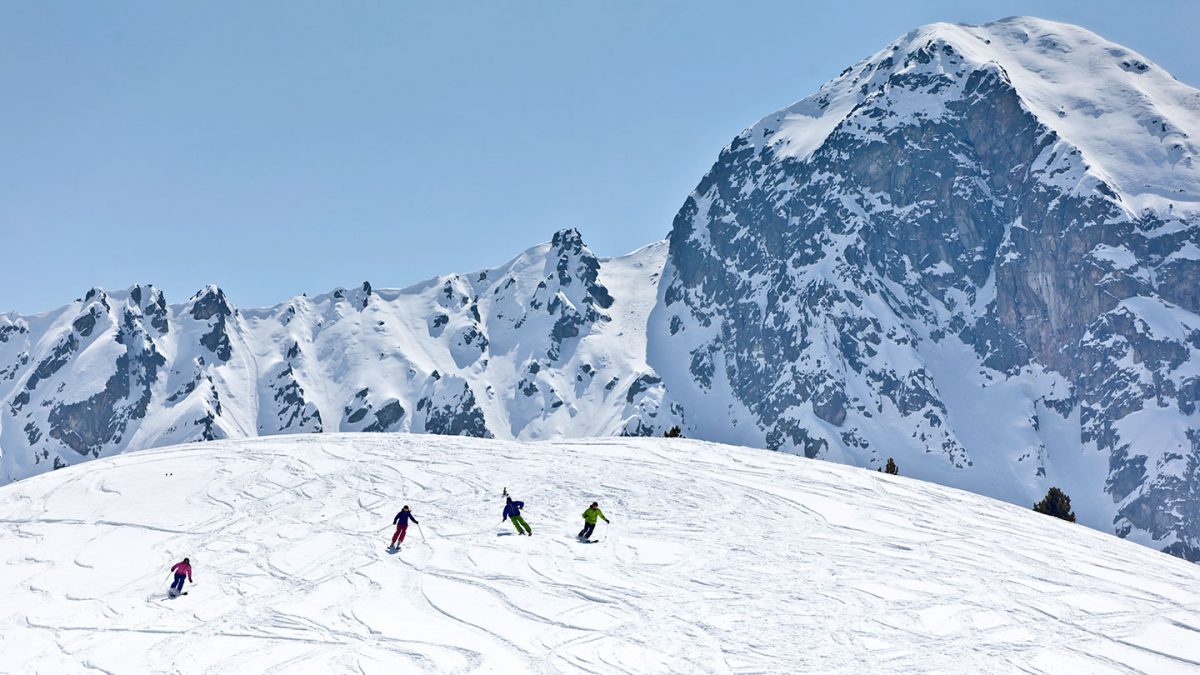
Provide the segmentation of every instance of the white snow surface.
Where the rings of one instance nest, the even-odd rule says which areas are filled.
[[[1148,58],[1077,26],[1031,17],[1013,17],[981,25],[933,23],[914,30],[830,81],[814,94],[765,118],[742,134],[745,139],[756,145],[769,145],[782,156],[806,160],[868,95],[863,83],[880,82],[896,74],[947,67],[946,63],[923,64],[904,60],[908,54],[927,45],[950,46],[960,58],[950,63],[963,73],[997,65],[1003,70],[1027,109],[1045,125],[1081,153],[1089,174],[1113,187],[1132,214],[1149,210],[1164,218],[1200,211],[1200,91],[1179,81]],[[938,110],[928,109],[934,98],[923,95],[894,108],[899,121],[938,116]]]
[[[63,672],[596,672],[1185,672],[1200,669],[1200,568],[1172,557],[1022,508],[933,484],[782,454],[687,440],[617,439],[525,442],[392,434],[321,434],[206,443],[129,453],[38,476],[0,490],[0,672]],[[517,537],[500,516],[504,486],[524,502],[534,537]],[[196,583],[183,598],[165,598],[167,568],[186,555],[194,562]],[[394,513],[407,502],[420,522],[398,554],[385,550]],[[613,525],[599,525],[596,545],[574,541],[583,507],[597,499]]]

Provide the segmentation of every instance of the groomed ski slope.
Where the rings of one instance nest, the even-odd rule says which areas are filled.
[[[0,672],[82,672],[597,672],[1179,672],[1200,670],[1200,566],[1014,506],[940,486],[787,455],[685,440],[625,439],[525,443],[448,437],[370,434],[299,436],[199,444],[132,453],[46,474],[0,489]],[[403,551],[392,556],[385,550],[392,517],[403,503],[410,503],[427,540],[413,527]],[[504,486],[525,502],[534,538],[517,537],[500,519]],[[167,568],[186,554],[192,558],[197,583],[184,598],[165,600]],[[597,528],[600,544],[574,542],[582,510],[595,498],[614,524]]]

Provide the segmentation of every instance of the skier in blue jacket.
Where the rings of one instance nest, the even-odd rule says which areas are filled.
[[[532,535],[531,529],[520,514],[520,510],[524,508],[524,503],[520,501],[515,501],[510,497],[506,497],[506,504],[503,511],[502,523],[505,519],[511,520],[519,534]]]

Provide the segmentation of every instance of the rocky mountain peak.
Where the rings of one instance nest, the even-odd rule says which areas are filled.
[[[232,355],[232,345],[229,332],[229,321],[236,311],[228,301],[223,291],[215,285],[211,284],[195,294],[189,301],[187,312],[194,320],[207,323],[210,330],[199,338],[199,343],[221,361],[228,361]]]
[[[555,233],[551,242],[552,255],[557,255],[557,263],[555,269],[558,285],[563,288],[570,287],[576,280],[585,288],[584,302],[596,305],[602,309],[608,308],[612,302],[610,292],[599,282],[598,275],[600,264],[595,255],[587,248],[579,231],[571,227]]]
[[[160,290],[151,285],[135,285],[129,289],[127,294],[130,302],[159,334],[166,334],[169,330],[169,311],[164,293]]]
[[[817,93],[752,125],[728,145],[675,218],[660,311],[662,343],[651,363],[683,401],[738,401],[721,420],[700,419],[697,433],[869,466],[902,453],[915,474],[1023,502],[1044,492],[1049,481],[1069,486],[1088,470],[1111,475],[1094,524],[1200,559],[1200,523],[1145,515],[1200,508],[1200,502],[1171,478],[1200,458],[1193,424],[1151,441],[1133,420],[1160,414],[1188,415],[1171,393],[1192,387],[1186,367],[1193,349],[1186,331],[1166,328],[1199,311],[1192,288],[1200,273],[1199,175],[1192,159],[1200,122],[1200,95],[1136,54],[1080,28],[1033,19],[1016,18],[979,26],[939,24],[918,28],[824,85]],[[976,409],[1016,410],[1012,426],[982,435]],[[1151,323],[1178,340],[1147,340],[1143,328]],[[743,436],[733,428],[761,430],[762,437]],[[1011,480],[988,478],[1001,465]]]
[[[572,227],[560,230],[554,233],[551,240],[551,248],[561,253],[581,253],[584,247],[584,243],[582,235],[577,228]]]
[[[189,302],[189,314],[198,321],[206,321],[215,316],[230,317],[233,313],[233,309],[222,289],[214,284],[210,284],[193,295]]]

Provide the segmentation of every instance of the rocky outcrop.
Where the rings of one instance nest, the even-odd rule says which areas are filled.
[[[474,393],[467,382],[457,377],[444,377],[436,372],[431,377],[427,386],[427,393],[418,400],[416,407],[418,417],[415,430],[442,435],[470,436],[484,438],[491,438],[495,435],[488,429],[484,415],[477,403]]]
[[[200,337],[200,344],[222,361],[227,361],[231,358],[232,350],[229,334],[228,322],[233,315],[233,310],[223,292],[217,286],[210,286],[191,298],[188,312],[192,319],[199,322],[207,322],[209,330]]]

